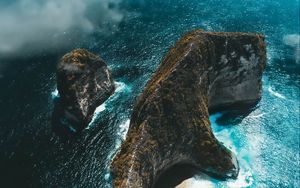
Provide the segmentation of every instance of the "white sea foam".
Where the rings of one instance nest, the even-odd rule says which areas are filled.
[[[94,112],[93,117],[91,121],[87,127],[86,128],[86,129],[90,129],[91,127],[92,126],[99,115],[100,113],[106,110],[106,102],[104,102],[104,103],[97,107]]]
[[[86,128],[86,129],[90,129],[93,124],[101,112],[105,111],[106,109],[107,103],[111,100],[118,94],[121,92],[122,92],[127,89],[128,90],[132,89],[128,87],[127,86],[125,83],[121,82],[115,82],[116,88],[115,93],[111,96],[102,104],[95,109],[92,120]],[[57,88],[52,92],[51,93],[52,99],[58,98],[59,97],[59,93],[57,89]]]
[[[108,172],[107,175],[106,173],[104,177],[107,182],[109,179],[110,175]]]
[[[118,130],[117,131],[117,137],[115,146],[115,150],[109,155],[109,158],[112,158],[112,156],[119,147],[120,149],[120,147],[122,143],[125,139],[126,135],[127,134],[130,122],[130,119],[126,119],[126,120],[122,122],[119,126]]]
[[[238,177],[235,179],[224,181],[218,181],[213,179],[209,177],[196,176],[187,180],[183,182],[182,187],[186,188],[211,187],[230,187],[234,188],[241,187],[249,187],[253,184],[254,180],[253,175],[251,168],[251,163],[252,157],[255,157],[259,151],[258,142],[252,142],[251,135],[246,135],[246,139],[242,141],[243,140],[236,140],[237,130],[232,127],[224,127],[217,125],[216,120],[222,116],[221,112],[211,116],[210,117],[211,124],[215,137],[221,142],[234,153],[235,153],[239,162],[240,170]],[[243,142],[247,147],[241,147],[239,142]],[[249,153],[253,153],[253,156],[249,155]],[[249,138],[251,141],[251,143],[248,142]],[[259,135],[256,136],[260,139]]]
[[[245,171],[244,169],[241,169],[239,173],[239,175],[237,179],[235,180],[228,180],[227,185],[227,186],[231,188],[235,188],[248,187],[252,185],[254,181],[252,174],[250,170]]]
[[[115,147],[109,154],[107,158],[107,161],[111,161],[113,159],[113,155],[115,155],[117,150],[119,149],[122,143],[122,142],[125,138],[129,127],[130,121],[130,119],[126,119],[125,121],[121,121],[123,122],[119,125],[119,129],[117,131],[117,135]],[[109,172],[105,175],[104,179],[107,181],[108,181],[110,177],[110,173]],[[109,162],[108,164],[107,162],[107,166],[106,168],[108,169]]]
[[[106,108],[106,103],[101,104],[103,105],[98,106],[95,110],[95,114],[97,114],[105,110]]]
[[[223,128],[219,129],[219,130],[214,127],[219,126],[214,122],[212,122],[212,127],[214,134],[219,141],[221,142],[234,153],[237,154],[238,152],[237,147],[236,149],[234,141],[233,136],[236,133],[229,128]],[[218,118],[218,115],[217,116]]]
[[[250,115],[247,117],[252,118],[258,118],[262,117],[267,113],[259,113],[261,114],[256,114]]]
[[[201,187],[206,188],[214,188],[215,186],[211,180],[211,178],[206,175],[202,174],[204,175],[198,176],[196,176],[192,178],[190,178],[182,182],[180,185],[176,186],[176,188],[203,188]]]
[[[126,84],[122,82],[115,82],[116,87],[115,92],[116,93],[118,93],[122,91],[126,88]]]
[[[130,119],[128,119],[122,123],[119,127],[119,131],[118,135],[123,139],[121,140],[124,140],[128,131],[129,126],[130,122]]]
[[[287,98],[283,95],[273,90],[271,86],[269,86],[268,90],[270,93],[272,95],[282,99],[286,99]]]
[[[252,185],[254,180],[252,172],[250,166],[249,152],[250,152],[248,148],[240,148],[238,147],[236,142],[240,142],[238,141],[234,141],[234,139],[230,133],[223,134],[219,133],[223,135],[223,139],[218,139],[222,141],[223,141],[225,146],[231,150],[232,152],[236,154],[239,164],[240,170],[237,179],[229,179],[225,182],[220,182],[216,183],[217,185],[222,184],[220,185],[224,185],[224,187],[248,187]],[[227,137],[225,142],[224,137]],[[254,153],[255,150],[250,151]]]
[[[122,82],[114,82],[116,87],[114,94],[107,99],[104,103],[97,107],[93,115],[93,117],[91,121],[87,127],[86,129],[90,129],[92,125],[93,125],[95,121],[101,113],[102,112],[106,110],[106,108],[107,104],[113,100],[117,97],[118,97],[120,93],[130,91],[131,89],[131,87]]]
[[[58,98],[59,97],[59,93],[57,89],[55,89],[55,90],[51,92],[52,99]]]

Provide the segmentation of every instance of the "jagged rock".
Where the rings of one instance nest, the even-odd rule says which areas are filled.
[[[62,57],[57,67],[57,87],[60,97],[53,114],[52,122],[54,126],[54,129],[69,129],[72,131],[77,132],[85,128],[91,120],[96,107],[100,105],[114,93],[115,87],[111,74],[105,62],[98,56],[83,49],[76,49]]]
[[[256,103],[261,97],[262,75],[266,62],[266,51],[263,35],[248,33],[227,33],[205,32],[201,30],[197,30],[184,35],[169,51],[156,72],[148,83],[133,110],[129,129],[126,139],[111,165],[111,169],[113,180],[113,187],[123,187],[139,188],[153,187],[161,174],[171,167],[176,164],[189,164],[210,175],[221,179],[237,177],[239,170],[238,162],[234,154],[217,140],[212,132],[209,119],[209,109],[216,109],[235,105]]]

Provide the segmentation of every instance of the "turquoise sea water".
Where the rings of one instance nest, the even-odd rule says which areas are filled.
[[[113,32],[103,31],[107,34],[96,32],[80,38],[71,38],[75,41],[65,48],[52,50],[50,54],[46,51],[19,57],[0,58],[0,127],[0,187],[110,187],[110,177],[108,171],[110,161],[125,137],[132,109],[137,96],[143,91],[144,86],[155,71],[162,58],[172,44],[184,33],[193,29],[200,28],[210,31],[237,31],[262,33],[266,36],[268,55],[268,60],[263,79],[263,96],[261,102],[253,109],[239,112],[231,111],[216,113],[211,116],[213,130],[217,138],[237,154],[241,169],[238,180],[218,181],[202,175],[195,176],[190,187],[300,187],[300,132],[299,103],[300,94],[299,87],[300,78],[299,49],[299,0],[259,0],[255,1],[245,0],[211,0],[161,1],[126,0],[116,1],[122,14],[122,18],[114,28]],[[59,57],[67,51],[79,47],[83,47],[100,54],[112,70],[118,88],[116,93],[105,103],[98,108],[92,123],[79,137],[69,140],[60,139],[52,131],[50,122],[56,86],[55,75],[55,66]],[[88,12],[96,18],[100,12]]]

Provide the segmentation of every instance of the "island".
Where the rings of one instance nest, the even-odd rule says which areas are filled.
[[[146,188],[155,187],[157,181],[167,170],[176,165],[190,165],[211,176],[219,179],[236,178],[239,172],[238,160],[232,152],[216,139],[211,129],[208,112],[220,109],[228,109],[240,106],[249,106],[254,105],[261,99],[262,87],[262,76],[266,63],[266,47],[263,35],[254,33],[207,32],[202,30],[195,30],[186,34],[171,48],[150,80],[134,106],[126,139],[122,144],[120,150],[114,158],[110,166],[113,188]]]

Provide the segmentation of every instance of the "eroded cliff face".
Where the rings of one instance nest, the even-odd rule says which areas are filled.
[[[262,73],[266,63],[266,53],[264,41],[264,37],[258,34],[244,33],[221,33],[205,32],[201,30],[196,30],[185,35],[171,48],[147,86],[134,107],[129,129],[126,139],[111,165],[111,169],[113,180],[113,187],[131,187],[135,188],[146,187],[152,187],[162,173],[175,164],[189,164],[210,175],[219,178],[233,178],[237,177],[239,170],[238,162],[234,154],[220,143],[213,134],[210,126],[209,115],[209,108],[219,108],[225,106],[257,102],[261,96],[261,83]]]
[[[209,105],[209,109],[218,109],[224,107],[231,107],[235,105],[250,105],[256,103],[261,97],[262,85],[261,81],[262,75],[266,62],[266,52],[265,48],[264,37],[256,34],[242,33],[209,33],[209,37],[213,42],[215,46],[215,52],[216,60],[211,65],[209,69],[209,91],[208,89]]]
[[[57,67],[57,87],[60,97],[53,114],[52,122],[54,126],[54,129],[70,129],[71,131],[78,132],[85,128],[91,120],[96,107],[100,105],[110,96],[114,93],[115,87],[111,74],[105,62],[98,56],[83,49],[76,49],[62,57]]]

